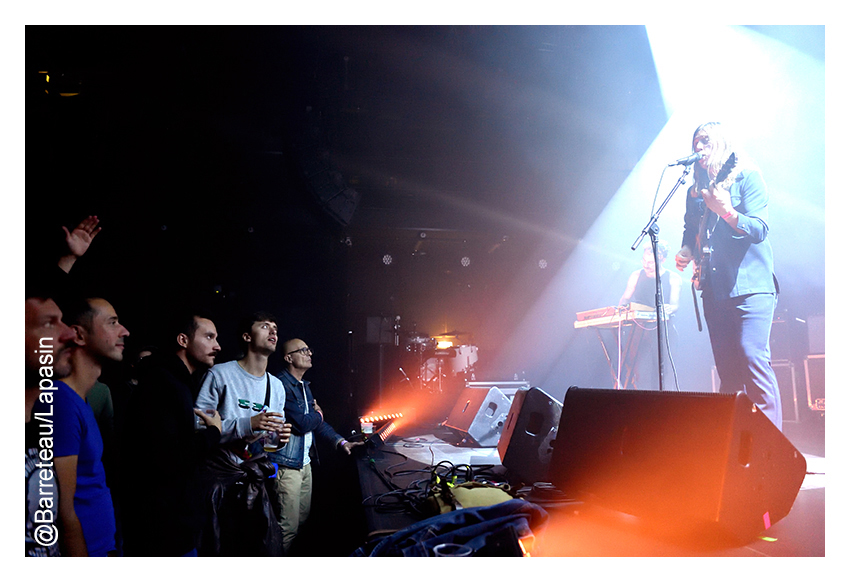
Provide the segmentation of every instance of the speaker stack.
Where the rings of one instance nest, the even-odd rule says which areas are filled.
[[[717,533],[722,539],[749,541],[789,513],[806,473],[806,459],[745,395],[571,388],[567,391],[550,462],[549,480],[566,495],[641,518],[646,525],[674,535]]]

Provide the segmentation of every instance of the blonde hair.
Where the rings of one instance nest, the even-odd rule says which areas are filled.
[[[705,123],[695,129],[692,139],[692,147],[694,151],[698,136],[703,133],[712,145],[712,151],[707,163],[709,171],[704,170],[699,164],[695,164],[694,177],[694,183],[698,189],[707,189],[711,181],[711,175],[717,175],[732,153],[736,154],[738,158],[737,165],[725,182],[731,183],[739,172],[746,167],[755,168],[743,152],[738,149],[738,145],[731,134],[728,128],[719,122],[714,121]]]

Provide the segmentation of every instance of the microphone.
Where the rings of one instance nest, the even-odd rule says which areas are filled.
[[[672,163],[668,164],[668,167],[671,167],[679,165],[689,166],[704,157],[704,152],[698,152],[682,158]]]

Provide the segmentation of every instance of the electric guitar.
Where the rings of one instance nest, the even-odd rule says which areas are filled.
[[[697,236],[696,253],[694,259],[692,282],[694,288],[701,291],[705,286],[709,268],[709,264],[712,251],[711,238],[718,219],[717,215],[706,207],[704,207]],[[737,155],[733,152],[723,165],[716,178],[710,183],[709,188],[725,181],[736,166],[738,161]],[[709,229],[709,222],[713,223]]]

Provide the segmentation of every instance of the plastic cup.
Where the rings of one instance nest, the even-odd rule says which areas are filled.
[[[194,418],[195,431],[207,429],[207,426],[201,418],[195,413]],[[209,416],[213,416],[216,411],[211,409],[207,409],[202,411]]]
[[[267,452],[272,452],[277,451],[280,447],[280,435],[275,431],[266,431],[264,438],[264,450]]]
[[[471,556],[472,550],[470,547],[465,545],[452,543],[445,543],[437,545],[433,549],[435,557],[464,557]]]

